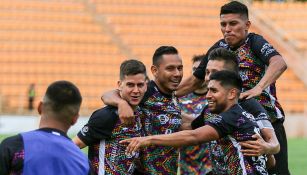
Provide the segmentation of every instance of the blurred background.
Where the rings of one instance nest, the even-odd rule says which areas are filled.
[[[134,58],[143,61],[149,70],[153,52],[161,45],[174,45],[179,51],[184,63],[184,77],[191,75],[191,56],[206,53],[207,49],[222,37],[219,25],[219,13],[220,7],[229,1],[223,0],[1,0],[0,6],[0,136],[5,137],[14,133],[37,127],[38,118],[36,107],[48,85],[57,80],[68,80],[74,83],[79,87],[84,100],[82,106],[81,113],[83,117],[73,129],[72,133],[76,133],[87,120],[92,111],[104,105],[100,99],[101,93],[116,88],[120,63],[124,60]],[[243,1],[249,7],[252,26],[251,31],[262,35],[282,54],[288,65],[288,69],[277,81],[277,95],[286,113],[285,125],[289,139],[290,166],[296,175],[307,171],[303,165],[307,165],[307,152],[293,152],[307,147],[307,18],[307,1],[249,1]]]

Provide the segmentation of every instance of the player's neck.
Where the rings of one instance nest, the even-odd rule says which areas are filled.
[[[224,110],[222,111],[225,112],[227,111],[235,105],[239,103],[236,101],[229,101]]]
[[[45,116],[42,115],[40,120],[39,127],[40,128],[52,128],[57,129],[64,132],[64,133],[68,133],[67,132],[70,127],[71,126],[65,123],[61,122],[55,120],[50,117],[49,118]]]
[[[170,91],[166,89],[164,89],[162,85],[161,86],[160,82],[155,79],[154,81],[156,85],[160,92],[162,92],[164,94],[169,95],[173,95],[171,94],[175,91]]]
[[[206,88],[200,88],[202,89],[197,89],[193,92],[196,94],[203,95],[207,93],[208,89]]]

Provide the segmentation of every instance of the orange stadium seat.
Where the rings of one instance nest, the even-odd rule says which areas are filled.
[[[36,0],[1,0],[0,7],[0,62],[1,66],[0,73],[0,92],[5,98],[5,110],[12,112],[25,108],[27,103],[27,89],[30,83],[37,83],[37,96],[42,95],[47,85],[56,80],[64,79],[74,82],[79,87],[84,98],[82,109],[88,116],[95,108],[103,107],[100,98],[102,92],[116,88],[120,63],[129,58],[136,58],[142,60],[149,69],[153,52],[161,45],[174,45],[179,51],[184,63],[184,76],[191,74],[191,59],[193,55],[205,53],[213,43],[222,37],[219,24],[219,9],[221,5],[229,1],[179,0],[90,0],[86,3],[82,1],[68,0],[50,0],[46,1]],[[295,19],[299,17],[307,17],[306,3],[262,3],[256,2],[252,5],[273,20],[272,24],[282,28],[290,39],[294,39],[301,49],[305,49],[306,45],[305,29],[307,24]],[[305,110],[302,101],[306,98],[305,85],[289,70],[278,80],[279,97],[286,112],[301,113]],[[292,94],[293,88],[297,89],[302,95]],[[292,13],[294,8],[296,13]]]

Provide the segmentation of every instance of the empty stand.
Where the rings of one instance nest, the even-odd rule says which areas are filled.
[[[40,99],[46,88],[52,81],[65,79],[76,83],[85,99],[83,104],[91,104],[91,106],[83,106],[87,109],[97,108],[101,106],[100,95],[105,90],[116,86],[110,82],[111,78],[115,83],[118,74],[118,67],[121,61],[125,58],[110,36],[106,32],[104,26],[96,22],[92,14],[88,12],[84,2],[71,0],[50,0],[46,1],[36,0],[2,0],[0,4],[0,62],[1,66],[0,75],[0,91],[4,111],[13,112],[21,112],[27,105],[27,89],[30,83],[36,83],[37,95],[36,101]]]
[[[82,1],[70,0],[1,0],[0,7],[0,93],[4,112],[24,112],[27,105],[27,89],[30,83],[36,83],[37,95],[36,100],[39,100],[47,86],[53,81],[65,79],[73,82],[79,87],[83,96],[82,113],[89,114],[95,109],[103,105],[99,98],[102,92],[116,88],[116,82],[118,78],[119,65],[124,60],[132,57],[142,60],[150,71],[152,55],[156,48],[162,45],[173,45],[178,49],[184,64],[184,76],[191,75],[191,56],[205,53],[213,43],[222,37],[219,25],[219,10],[221,5],[229,1],[183,0],[87,0]],[[254,2],[253,7],[261,12],[263,18],[270,18],[272,25],[281,29],[285,40],[290,40],[296,46],[298,51],[304,52],[307,47],[306,23],[300,19],[307,17],[306,3],[264,3]],[[289,68],[278,82],[278,96],[284,109],[288,112],[295,113],[303,113],[306,100],[306,86]],[[274,47],[279,43],[273,43]],[[282,49],[282,53],[287,51]]]

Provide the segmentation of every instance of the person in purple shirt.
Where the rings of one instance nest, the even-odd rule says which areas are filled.
[[[39,129],[32,131],[19,134],[8,138],[3,141],[0,146],[0,175],[7,175],[11,174],[18,175],[65,175],[71,174],[78,175],[85,175],[92,174],[89,161],[86,157],[67,135],[67,131],[72,125],[76,123],[79,116],[79,111],[82,99],[81,95],[77,87],[70,82],[66,81],[57,81],[48,86],[47,90],[42,100],[38,106],[38,111],[41,116],[39,125]]]

